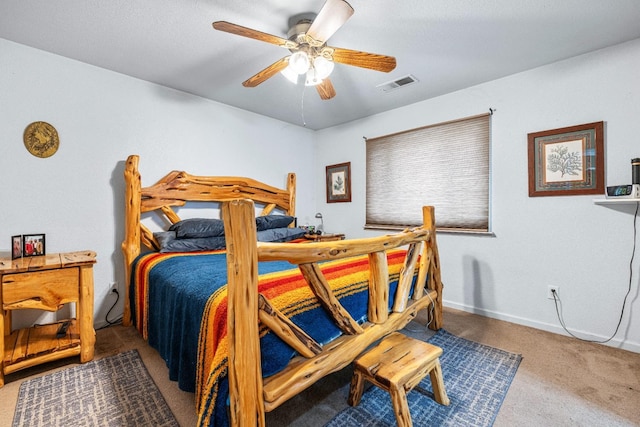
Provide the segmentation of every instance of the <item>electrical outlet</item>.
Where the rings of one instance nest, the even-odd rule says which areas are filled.
[[[114,282],[116,281],[112,282],[109,285],[111,292],[115,293],[119,292],[118,289],[118,282]]]
[[[555,298],[558,298],[559,296],[559,286],[555,286],[551,285],[549,286],[548,287],[547,294],[547,298],[553,300],[554,298],[554,291],[555,293]]]

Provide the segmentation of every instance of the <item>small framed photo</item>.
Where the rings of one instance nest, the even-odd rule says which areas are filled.
[[[46,254],[45,245],[45,234],[32,234],[30,235],[22,235],[22,241],[23,255],[24,257],[41,256]]]
[[[22,257],[22,235],[15,235],[17,236],[12,236],[11,240],[12,256],[12,260],[15,259]]]
[[[327,203],[346,202],[351,202],[351,187],[350,166],[350,162],[344,163],[326,166],[326,197]]]
[[[529,180],[529,196],[562,196],[569,195],[604,194],[604,158],[603,121],[528,134]]]

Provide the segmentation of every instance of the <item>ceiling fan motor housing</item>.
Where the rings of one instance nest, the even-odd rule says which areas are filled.
[[[304,19],[299,21],[294,25],[290,28],[287,34],[288,39],[297,43],[307,43],[307,39],[306,34],[312,23],[312,21],[308,19]]]

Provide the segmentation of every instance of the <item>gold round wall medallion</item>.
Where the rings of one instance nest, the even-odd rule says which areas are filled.
[[[25,146],[31,154],[37,157],[44,158],[52,156],[58,150],[59,144],[59,139],[57,131],[53,126],[45,122],[40,121],[29,124],[25,129],[23,137]]]

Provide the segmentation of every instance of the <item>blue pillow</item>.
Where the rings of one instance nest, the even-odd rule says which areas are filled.
[[[177,239],[192,238],[202,238],[224,236],[224,224],[222,220],[218,219],[193,218],[180,221],[170,226],[168,231],[175,231]]]
[[[176,232],[174,231],[168,231],[164,232],[154,232],[153,234],[156,240],[159,244],[161,249],[162,248],[169,244],[172,240],[176,239]]]
[[[160,245],[160,253],[179,252],[188,252],[212,250],[223,249],[225,248],[225,236],[218,236],[202,238],[185,238],[183,239],[175,238],[176,233],[172,230],[167,232],[162,232],[154,233],[154,236]]]
[[[306,234],[306,230],[297,227],[293,228],[284,227],[282,228],[275,228],[266,230],[262,230],[257,232],[257,240],[261,242],[285,242],[299,238],[301,238]]]
[[[295,218],[291,216],[283,215],[268,215],[264,216],[260,216],[256,217],[256,227],[257,231],[267,230],[272,229],[279,228],[283,228],[289,226],[293,222]]]

